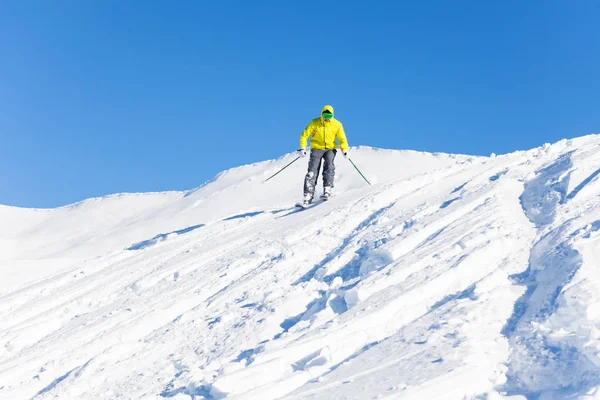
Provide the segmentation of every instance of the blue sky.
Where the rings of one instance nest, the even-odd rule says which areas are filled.
[[[54,207],[109,193],[191,189],[227,168],[274,158],[297,149],[300,132],[325,104],[332,104],[345,127],[351,145],[486,155],[530,148],[565,138],[600,132],[600,35],[596,25],[600,15],[600,2],[593,0],[561,1],[384,1],[380,2],[248,1],[37,1],[0,2],[0,203],[25,207]]]

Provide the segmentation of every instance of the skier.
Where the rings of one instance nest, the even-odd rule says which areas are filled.
[[[306,147],[309,137],[311,138],[310,145],[311,151],[308,166],[308,171],[305,177],[304,184],[304,200],[301,206],[306,207],[312,202],[314,195],[316,182],[320,171],[322,161],[324,160],[323,173],[323,192],[322,199],[327,200],[331,196],[334,185],[334,178],[335,170],[334,161],[337,151],[336,139],[345,158],[348,158],[348,144],[343,127],[341,122],[333,118],[334,110],[331,105],[327,105],[322,108],[321,116],[312,120],[305,129],[300,138],[300,148],[297,153],[303,157],[307,155]]]

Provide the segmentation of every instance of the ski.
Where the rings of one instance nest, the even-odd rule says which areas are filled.
[[[304,205],[303,202],[301,202],[295,203],[295,207],[299,208],[303,210],[313,207],[327,200],[325,199],[322,199],[315,201],[307,205]]]

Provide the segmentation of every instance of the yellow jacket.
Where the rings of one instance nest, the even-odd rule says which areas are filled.
[[[336,148],[336,138],[339,142],[339,145],[342,151],[348,150],[348,144],[343,127],[341,122],[333,118],[332,117],[328,123],[321,116],[312,120],[304,130],[300,138],[300,148],[304,148],[307,146],[308,138],[311,137],[311,141],[310,145],[311,149],[327,150]],[[327,105],[323,107],[322,112],[328,111],[334,114],[333,106]]]

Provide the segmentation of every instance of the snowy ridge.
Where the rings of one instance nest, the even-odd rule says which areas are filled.
[[[51,210],[0,209],[0,399],[77,399],[118,398],[163,399],[509,399],[600,398],[600,273],[598,269],[600,219],[600,135],[591,135],[493,158],[361,148],[352,149],[352,158],[374,184],[369,187],[343,158],[337,161],[335,197],[330,201],[299,212],[293,205],[299,197],[306,163],[298,162],[267,184],[261,182],[293,159],[294,155],[228,170],[192,191],[111,196]]]

